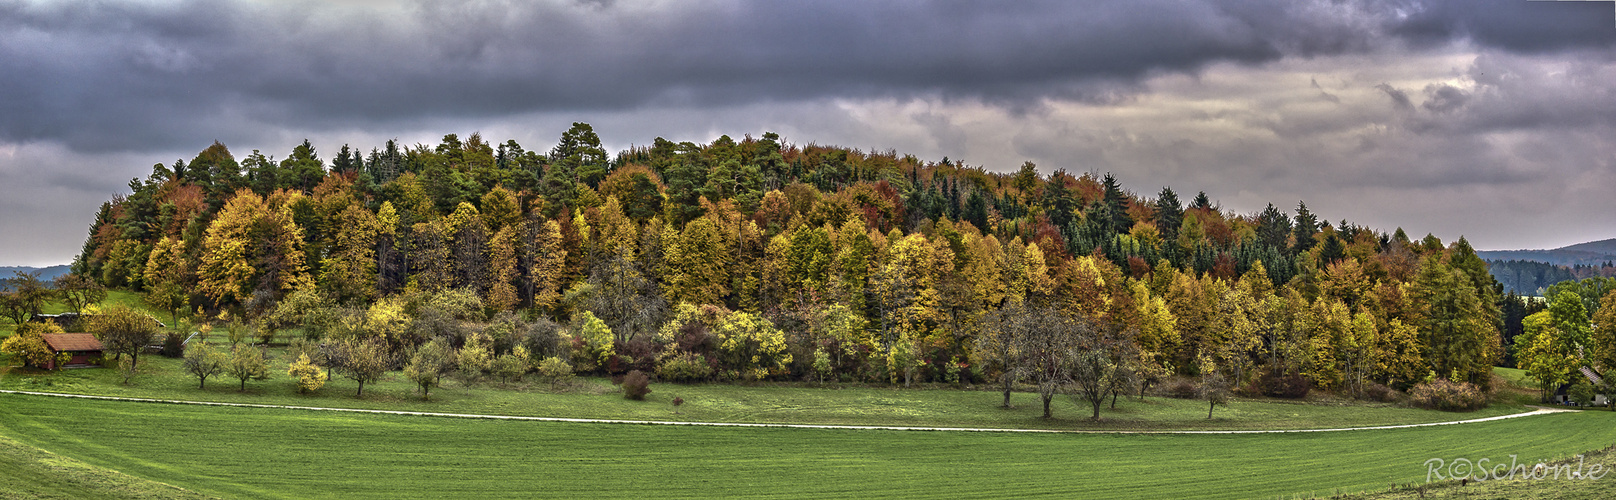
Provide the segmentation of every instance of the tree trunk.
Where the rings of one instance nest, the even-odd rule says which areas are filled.
[[[200,381],[199,382],[199,390],[205,390],[205,381],[206,377],[204,375],[203,377],[199,377]]]
[[[1115,390],[1111,392],[1111,401],[1110,408],[1114,410],[1116,407],[1117,397],[1120,390]]]
[[[1213,410],[1215,407],[1216,403],[1210,403],[1209,406],[1208,419],[1212,419],[1212,414]]]
[[[1091,419],[1097,421],[1100,419],[1100,408],[1104,401],[1104,395],[1102,394],[1100,398],[1092,400],[1092,414]]]
[[[1002,408],[1010,408],[1011,406],[1010,400],[1011,396],[1011,387],[1012,383],[1008,382],[1004,383],[1003,397],[1003,401]]]
[[[240,387],[238,391],[239,392],[244,392],[245,390],[245,384],[246,378],[242,378],[240,383]]]
[[[358,389],[356,393],[356,398],[362,397],[364,382],[365,381],[361,380],[360,379]]]
[[[1052,395],[1041,395],[1043,406],[1043,418],[1048,419],[1052,417],[1051,411],[1051,407]]]

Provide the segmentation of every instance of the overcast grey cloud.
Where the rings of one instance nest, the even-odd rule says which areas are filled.
[[[75,254],[96,207],[154,164],[187,158],[217,138],[241,156],[255,148],[279,157],[306,136],[328,157],[344,143],[367,149],[391,138],[431,143],[446,133],[471,133],[545,149],[571,121],[589,121],[615,149],[661,137],[705,142],[721,134],[780,132],[792,141],[886,149],[1010,170],[1031,159],[1044,170],[1116,171],[1127,187],[1148,195],[1169,184],[1182,191],[1202,190],[1242,213],[1302,199],[1323,216],[1453,238],[1463,233],[1481,248],[1545,247],[1616,236],[1616,221],[1582,216],[1616,208],[1616,32],[1610,2],[1166,0],[1122,2],[742,2],[391,2],[0,1],[0,233],[31,235],[31,243],[0,248],[0,264],[60,264]]]

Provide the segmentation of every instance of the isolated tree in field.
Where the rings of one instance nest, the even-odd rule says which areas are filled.
[[[343,368],[344,376],[359,383],[355,397],[362,397],[364,384],[379,380],[393,364],[386,341],[380,338],[373,337],[365,340],[356,339],[350,339],[341,343],[342,356],[345,362]]]
[[[14,290],[19,300],[31,315],[42,313],[46,302],[56,297],[56,291],[51,288],[50,284],[39,279],[35,273],[24,273],[19,271],[11,281],[10,287]]]
[[[240,381],[239,391],[245,391],[245,383],[249,380],[266,380],[269,376],[268,367],[262,352],[259,348],[250,345],[238,344],[233,348],[227,370],[230,375]]]
[[[1212,412],[1218,404],[1226,405],[1230,397],[1230,384],[1218,369],[1215,363],[1208,357],[1202,356],[1198,358],[1203,378],[1197,388],[1198,396],[1209,403],[1208,419],[1212,419]]]
[[[199,379],[199,389],[205,389],[205,382],[208,377],[222,373],[228,360],[224,354],[216,350],[206,343],[201,341],[191,343],[187,346],[184,358],[184,366],[187,372],[191,373]]]
[[[307,354],[300,354],[298,360],[289,365],[287,374],[297,380],[297,386],[300,394],[320,390],[328,379],[328,374],[312,363]]]
[[[1091,419],[1098,420],[1101,407],[1110,392],[1112,385],[1112,379],[1117,373],[1118,366],[1104,350],[1079,349],[1072,357],[1071,377],[1072,381],[1072,393],[1075,398],[1092,406]]]
[[[423,399],[429,399],[429,392],[431,388],[440,385],[442,376],[452,372],[455,367],[455,352],[449,344],[441,339],[434,339],[417,349],[404,369],[405,376],[418,385],[421,389]]]
[[[6,280],[6,286],[0,286],[0,307],[4,308],[6,316],[11,318],[18,325],[25,323],[32,315],[41,313],[45,302],[54,295],[54,291],[34,274],[17,271],[12,279]]]
[[[1090,405],[1092,409],[1091,419],[1098,420],[1101,406],[1108,396],[1112,398],[1114,407],[1115,397],[1135,383],[1135,367],[1139,363],[1137,350],[1132,344],[1132,339],[1108,326],[1086,324],[1075,330],[1075,348],[1071,358],[1070,376],[1072,381],[1071,392],[1077,399]]]
[[[104,300],[107,295],[106,289],[93,279],[79,274],[68,274],[57,277],[54,281],[54,287],[62,300],[74,313],[81,313],[88,305],[97,304]]]
[[[92,317],[88,330],[103,342],[105,350],[121,358],[127,354],[131,374],[137,367],[139,353],[153,343],[158,331],[158,322],[149,315],[122,304],[117,304]]]
[[[1026,313],[1015,319],[1023,324],[1014,327],[1025,331],[1017,346],[1027,379],[1035,384],[1043,405],[1043,418],[1051,418],[1051,401],[1070,381],[1074,358],[1080,353],[1080,337],[1090,332],[1094,327],[1089,319],[1065,314],[1053,308],[1037,306],[1029,308]]]
[[[15,292],[2,289],[5,287],[0,287],[0,312],[7,318],[12,320],[14,324],[20,325],[26,322],[30,318],[31,314]]]

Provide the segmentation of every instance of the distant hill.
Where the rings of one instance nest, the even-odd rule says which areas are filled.
[[[33,273],[37,272],[38,278],[44,281],[50,281],[61,275],[69,274],[70,270],[69,265],[58,265],[43,268],[39,268],[24,266],[0,266],[0,279],[7,279],[13,277],[15,272]]]
[[[1562,266],[1601,266],[1607,262],[1616,262],[1616,238],[1605,240],[1583,243],[1550,250],[1519,250],[1477,251],[1478,256],[1488,261],[1533,261]]]
[[[1607,255],[1616,255],[1616,238],[1604,240],[1584,243],[1568,246],[1561,249],[1566,250],[1584,252],[1601,253]]]
[[[1577,279],[1570,268],[1536,261],[1509,260],[1507,261],[1489,261],[1489,270],[1491,275],[1504,286],[1506,292],[1513,292],[1520,295],[1536,296],[1541,295],[1541,290],[1560,282]]]

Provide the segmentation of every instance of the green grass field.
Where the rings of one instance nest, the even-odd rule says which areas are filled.
[[[1589,473],[1585,480],[1566,480],[1565,476],[1526,480],[1516,478],[1481,482],[1448,481],[1429,484],[1408,485],[1389,491],[1357,495],[1349,495],[1344,498],[1359,500],[1463,499],[1468,500],[1605,500],[1616,497],[1616,472],[1616,455],[1611,448],[1588,453],[1581,457],[1572,457],[1558,462],[1571,467],[1566,470],[1579,470]],[[1595,472],[1595,463],[1603,468],[1601,472]]]
[[[166,313],[153,310],[146,305],[138,293],[122,290],[109,290],[107,298],[100,303],[98,307],[107,307],[117,304],[123,304],[146,311],[166,323],[171,321]],[[58,314],[70,311],[66,305],[58,301],[47,301],[41,311],[46,314]],[[10,336],[15,331],[16,325],[9,319],[0,319],[0,339]]]
[[[1435,457],[1519,457],[1523,462],[1562,456],[1616,443],[1616,413],[1578,412],[1454,426],[1374,431],[1257,435],[1110,435],[714,428],[500,421],[187,406],[0,395],[0,433],[30,445],[101,467],[211,495],[233,498],[553,497],[851,497],[871,498],[956,497],[1006,497],[1251,498],[1383,490],[1392,484],[1424,481],[1424,460]]]
[[[161,483],[130,476],[53,454],[0,435],[0,479],[0,499],[10,500],[37,499],[152,499],[205,498],[209,497]]]
[[[647,401],[628,401],[604,379],[582,379],[576,388],[555,392],[544,383],[467,385],[446,381],[447,386],[433,391],[433,401],[421,401],[414,385],[395,372],[392,380],[367,385],[364,399],[355,398],[355,383],[339,377],[317,394],[297,395],[292,380],[285,376],[285,359],[272,363],[274,379],[249,382],[247,392],[237,392],[237,380],[211,377],[207,390],[198,390],[195,378],[185,373],[180,360],[147,355],[132,385],[123,385],[114,369],[87,369],[46,372],[0,369],[0,388],[6,389],[166,399],[462,413],[583,418],[954,427],[1033,428],[1109,430],[1198,429],[1285,429],[1389,425],[1466,419],[1526,411],[1520,405],[1502,404],[1476,412],[1457,414],[1370,403],[1323,399],[1304,401],[1238,399],[1215,410],[1213,419],[1208,419],[1205,402],[1156,397],[1146,399],[1120,398],[1117,409],[1103,408],[1101,422],[1089,421],[1089,410],[1064,397],[1057,397],[1053,420],[1042,419],[1036,394],[1016,392],[1013,409],[1000,409],[1001,394],[988,390],[963,390],[948,388],[908,389],[881,387],[824,388],[798,384],[737,385],[733,384],[653,384]],[[676,415],[670,401],[676,396],[686,401]]]

